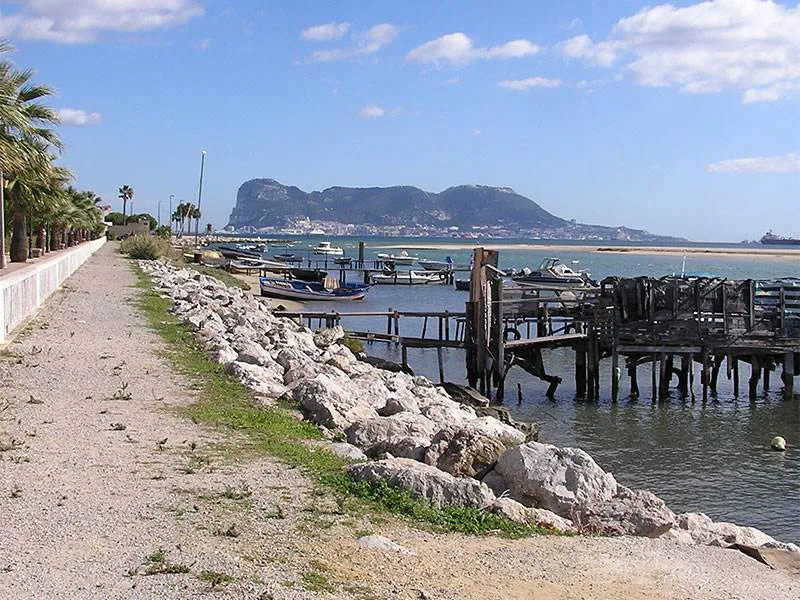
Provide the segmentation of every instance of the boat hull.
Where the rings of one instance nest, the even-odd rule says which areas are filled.
[[[303,301],[353,301],[363,299],[369,290],[369,286],[359,286],[340,288],[333,290],[325,290],[318,284],[296,280],[283,280],[271,279],[261,277],[260,281],[261,295],[265,297]]]

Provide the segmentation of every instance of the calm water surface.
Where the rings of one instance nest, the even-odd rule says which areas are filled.
[[[638,400],[628,399],[627,379],[623,380],[620,401],[612,404],[609,393],[610,361],[602,362],[602,396],[596,403],[575,400],[572,372],[572,353],[568,349],[548,350],[544,359],[547,370],[564,378],[554,401],[543,396],[548,385],[514,368],[506,379],[507,403],[515,418],[540,422],[542,441],[584,448],[625,486],[648,489],[664,499],[676,512],[703,511],[714,519],[755,526],[784,541],[800,542],[800,395],[789,401],[782,399],[780,378],[773,373],[771,390],[752,402],[746,397],[736,398],[722,368],[717,395],[707,402],[683,400],[674,394],[668,401],[652,402],[649,386],[649,366],[641,367],[639,378],[642,394]],[[365,301],[339,310],[464,310],[465,294],[444,285],[408,286],[375,286]],[[568,262],[575,260],[597,280],[609,275],[666,275],[681,271],[682,256],[655,256],[620,253],[590,253],[578,250],[555,254]],[[731,278],[800,276],[800,263],[794,259],[687,256],[686,272],[706,273]],[[409,365],[418,373],[438,379],[436,351],[409,349]],[[500,250],[500,266],[535,266],[547,253]],[[447,379],[463,383],[465,379],[463,351],[445,350]],[[471,251],[409,251],[413,254],[439,260],[450,254],[456,262],[469,262]],[[386,319],[353,319],[344,326],[385,333]],[[367,351],[400,362],[399,349],[375,342]],[[769,440],[775,435],[783,435],[791,446],[785,454],[769,451]],[[400,331],[402,335],[420,335],[421,320],[401,320]],[[335,242],[355,257],[357,240],[341,239]],[[516,384],[521,383],[522,401],[517,403]],[[741,379],[745,383],[749,374],[742,364]],[[699,393],[699,372],[694,383]]]

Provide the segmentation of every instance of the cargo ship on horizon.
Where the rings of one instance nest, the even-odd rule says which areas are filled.
[[[800,245],[800,239],[785,237],[776,235],[770,230],[762,237],[760,241],[762,244],[777,245]]]

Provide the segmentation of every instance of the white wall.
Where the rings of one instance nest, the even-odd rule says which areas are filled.
[[[56,255],[49,255],[39,261],[12,274],[0,277],[0,343],[33,312],[40,307],[48,296],[54,291],[80,266],[106,242],[106,237],[96,240],[83,243],[75,247],[61,251]]]

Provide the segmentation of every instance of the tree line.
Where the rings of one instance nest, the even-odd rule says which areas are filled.
[[[55,163],[63,149],[62,141],[53,128],[59,123],[56,112],[44,102],[55,92],[50,86],[34,83],[32,69],[18,69],[7,57],[12,48],[8,42],[0,39],[0,178],[5,208],[5,222],[11,225],[10,256],[12,262],[25,262],[34,247],[44,252],[55,250],[99,236],[103,231],[103,200],[92,191],[81,191],[71,185],[73,175],[69,170]]]

